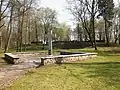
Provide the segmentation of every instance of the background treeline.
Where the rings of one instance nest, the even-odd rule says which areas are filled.
[[[105,41],[106,45],[109,46],[111,42],[116,44],[120,44],[120,1],[118,0],[118,5],[115,5],[113,0],[67,0],[68,5],[68,9],[74,17],[76,22],[76,29],[74,30],[76,37],[77,40],[80,41],[90,41],[92,46],[97,50],[97,45],[96,40],[101,40]]]
[[[70,32],[71,34],[70,26],[66,25],[66,23],[59,23],[57,19],[57,15],[58,16],[56,11],[49,8],[40,7],[40,1],[38,0],[0,0],[0,27],[1,45],[1,49],[5,49],[4,50],[5,53],[8,49],[9,48],[16,48],[16,50],[21,52],[22,50],[26,50],[27,45],[30,45],[32,41],[33,42],[40,42],[40,41],[44,43],[44,44],[47,42],[48,38],[47,39],[48,33],[51,29],[52,31],[52,36],[54,41],[62,40],[60,41],[66,40],[70,40]]]
[[[67,4],[68,4],[67,8],[74,17],[75,26],[74,30],[71,30],[71,27],[65,23],[59,23],[57,19],[58,15],[57,11],[47,7],[45,8],[40,6],[40,0],[0,0],[0,43],[1,49],[3,49],[5,53],[9,48],[13,48],[20,52],[24,50],[25,51],[26,51],[26,47],[32,43],[30,42],[37,42],[34,44],[39,44],[39,42],[42,42],[43,46],[43,50],[44,48],[44,43],[45,45],[48,41],[48,35],[52,30],[52,38],[54,42],[57,41],[69,41],[73,40],[80,41],[89,41],[89,42],[93,48],[94,47],[96,51],[97,49],[97,42],[95,41],[105,41],[104,43],[108,46],[110,46],[110,43],[120,44],[120,4],[119,0],[118,1],[118,5],[114,4],[113,0],[66,0]]]

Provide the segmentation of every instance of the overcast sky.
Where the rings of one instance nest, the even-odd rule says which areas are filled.
[[[67,3],[66,5],[66,0],[42,0],[41,2],[41,6],[45,7],[49,7],[56,10],[58,14],[58,18],[59,22],[65,22],[70,25],[72,24],[71,18],[72,20],[72,15],[70,15],[68,10],[66,9]],[[71,21],[71,22],[70,23],[70,21]]]
[[[72,18],[73,20],[72,15],[70,15],[68,10],[65,9],[67,5],[66,2],[66,0],[42,0],[41,2],[41,6],[45,7],[49,7],[56,10],[58,13],[58,18],[59,22],[65,22],[69,25],[73,25],[72,20]],[[118,1],[116,0],[113,1],[116,2]],[[116,3],[116,4],[117,4],[118,3]]]

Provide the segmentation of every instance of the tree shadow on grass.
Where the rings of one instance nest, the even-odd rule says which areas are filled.
[[[86,75],[86,78],[92,78],[90,79],[96,78],[100,78],[98,77],[104,78],[102,80],[108,85],[113,85],[114,86],[120,84],[120,62],[96,62],[92,63],[65,63],[65,65],[72,65],[73,67],[85,69],[86,71],[84,73],[80,73]],[[70,69],[69,69],[71,73],[72,68],[71,71]],[[81,75],[76,75],[79,76]]]
[[[100,50],[94,52],[99,54],[97,55],[99,56],[120,56],[120,50],[116,50],[106,51],[98,51]]]

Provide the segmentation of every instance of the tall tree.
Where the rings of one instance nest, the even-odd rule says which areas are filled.
[[[70,31],[70,26],[69,26],[65,23],[60,23],[58,26],[57,25],[53,31],[55,40],[58,41],[69,41],[70,39],[71,29]]]
[[[82,22],[82,26],[84,30],[86,30],[87,33],[91,42],[92,46],[94,46],[95,50],[97,50],[97,48],[95,36],[95,24],[94,26],[95,19],[97,15],[98,8],[97,4],[98,6],[97,1],[99,0],[67,0],[69,6],[68,10],[69,9],[75,17],[78,23]]]
[[[114,4],[113,0],[98,0],[98,4],[99,12],[100,14],[97,16],[102,16],[104,20],[105,27],[106,41],[108,47],[109,45],[109,27],[110,27],[112,22],[110,21],[113,19],[114,13],[113,12],[114,8]]]
[[[33,0],[26,0],[20,1],[18,0],[17,2],[17,6],[16,7],[18,11],[17,14],[18,12],[18,34],[17,47],[18,50],[16,50],[21,52],[22,51],[23,39],[23,28],[24,22],[25,14],[31,7],[33,3]]]
[[[38,17],[37,17],[40,21],[42,23],[43,26],[43,31],[45,32],[43,34],[44,34],[44,42],[46,42],[48,38],[49,39],[47,36],[49,36],[49,34],[54,26],[57,23],[57,14],[55,10],[53,10],[47,7],[47,8],[44,8],[43,7],[38,9],[38,14],[37,15]],[[44,44],[43,44],[43,49],[44,49]],[[52,54],[48,52],[49,54]],[[49,49],[48,51],[50,51]],[[49,48],[50,49],[50,48]]]
[[[4,53],[6,53],[6,52],[8,49],[9,44],[11,36],[12,31],[12,27],[13,17],[13,10],[15,5],[14,4],[14,0],[11,0],[10,5],[11,9],[10,7],[10,17],[7,29],[8,34],[7,37],[7,41],[6,41]]]
[[[4,26],[4,23],[1,22],[7,17],[5,14],[7,12],[9,5],[11,2],[10,1],[12,0],[0,0],[0,28]]]

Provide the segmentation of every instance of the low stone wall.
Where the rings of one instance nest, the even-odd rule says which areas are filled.
[[[52,56],[45,57],[41,57],[41,65],[47,65],[55,63],[59,64],[71,62],[84,60],[92,58],[97,56],[97,54],[95,53],[87,53],[83,54],[78,54],[66,55]]]
[[[41,57],[46,57],[47,56],[47,52],[16,52],[18,53],[13,53],[13,54],[18,56],[19,58],[20,59],[16,61],[16,64],[24,63],[34,61],[40,61]]]
[[[5,60],[8,64],[15,64],[16,62],[17,60],[18,62],[19,57],[16,57],[18,56],[11,54],[13,53],[5,53],[4,57],[5,56],[4,58]]]
[[[37,65],[39,68],[39,66],[44,65],[55,64],[53,63],[59,64],[71,62],[83,60],[89,59],[97,56],[97,54],[95,53],[85,53],[81,52],[83,53],[79,52],[81,53],[77,52],[78,53],[70,52],[63,52],[59,54],[63,54],[62,55],[52,56],[47,56],[47,53],[45,52],[24,52],[26,53],[22,52],[23,53],[16,53],[12,55],[16,55],[20,58],[13,63],[16,64],[21,64],[25,63],[27,65],[28,64],[32,65],[30,64]]]

